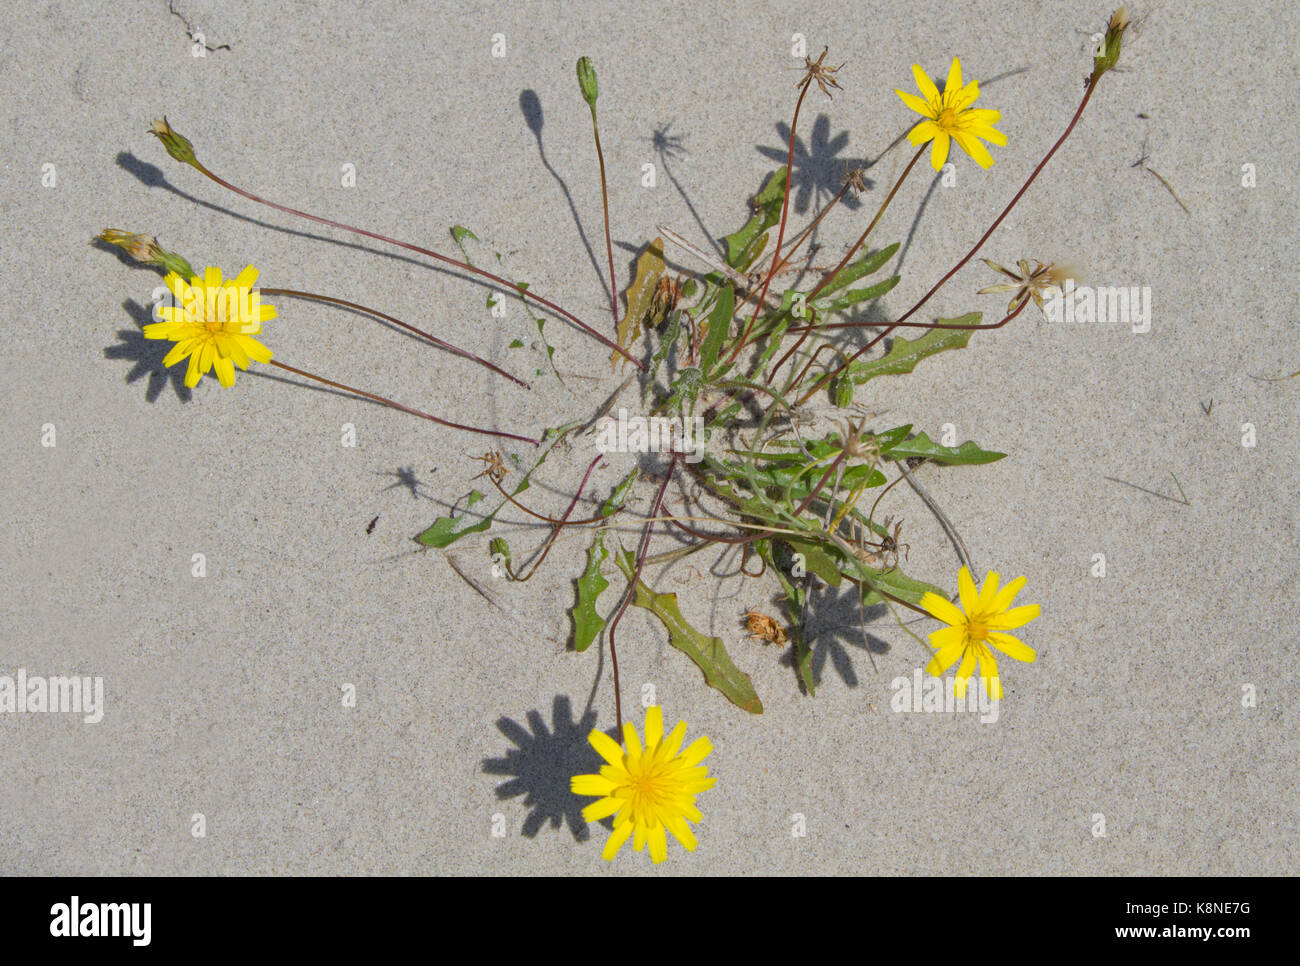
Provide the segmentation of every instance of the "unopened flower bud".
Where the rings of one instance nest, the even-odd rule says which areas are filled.
[[[164,116],[163,120],[154,120],[149,132],[158,137],[171,157],[178,161],[198,167],[192,144],[188,139],[174,130]]]
[[[143,264],[153,265],[169,273],[174,272],[187,280],[195,274],[185,258],[162,248],[155,236],[124,231],[116,229],[104,229],[97,237],[100,241],[120,247],[134,260]]]
[[[1121,6],[1110,18],[1099,50],[1094,59],[1093,77],[1098,78],[1117,64],[1120,56],[1123,34],[1130,24],[1126,6]]]
[[[590,108],[594,113],[598,92],[597,78],[595,69],[588,57],[584,56],[577,61],[577,74],[581,91]]]

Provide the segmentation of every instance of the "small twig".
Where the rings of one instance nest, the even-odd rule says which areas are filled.
[[[1178,481],[1176,476],[1171,473],[1183,499],[1181,500],[1176,499],[1171,496],[1157,492],[1127,481],[1112,477],[1104,477],[1104,479],[1131,487],[1147,494],[1179,504],[1189,506],[1191,505],[1182,489],[1181,485]]]
[[[444,556],[453,570],[481,596],[491,604],[504,613],[510,613],[500,601],[495,594],[487,589],[465,571],[459,564],[454,554],[447,552]]]
[[[200,32],[195,30],[191,22],[185,16],[175,9],[174,4],[174,0],[169,0],[168,9],[170,13],[182,21],[191,41],[195,41]],[[233,51],[233,47],[229,43],[225,43],[215,46],[207,44],[205,39],[203,45],[206,50],[214,52],[221,50]]]
[[[1157,178],[1188,216],[1192,213],[1178,195],[1166,178],[1150,167],[1146,163],[1149,157],[1146,150],[1146,138],[1144,137],[1141,150],[1141,156],[1130,167],[1139,167]]]

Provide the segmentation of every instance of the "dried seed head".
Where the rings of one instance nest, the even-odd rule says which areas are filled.
[[[796,84],[796,88],[802,88],[814,82],[818,85],[821,91],[829,97],[832,97],[829,87],[842,90],[841,86],[832,76],[843,67],[843,63],[836,67],[824,66],[824,60],[829,50],[825,46],[817,61],[813,62],[810,58],[805,57],[805,76]]]

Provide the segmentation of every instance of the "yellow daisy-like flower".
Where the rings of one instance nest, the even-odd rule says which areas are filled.
[[[665,739],[661,707],[652,705],[646,712],[644,749],[632,722],[624,723],[624,748],[598,729],[591,732],[588,741],[606,762],[598,775],[574,775],[570,785],[574,794],[601,797],[583,809],[583,818],[590,822],[614,815],[614,828],[601,857],[611,862],[629,836],[633,836],[635,850],[641,851],[647,843],[654,863],[662,862],[667,856],[667,830],[690,852],[698,843],[686,820],[698,823],[703,817],[695,805],[695,795],[714,786],[716,779],[708,777],[708,767],[699,764],[713,749],[708,737],[700,737],[679,754],[687,725],[681,720]]]
[[[973,81],[963,87],[960,60],[954,56],[942,96],[934,83],[920,66],[914,64],[912,70],[918,88],[924,99],[897,89],[896,93],[908,107],[926,117],[908,133],[909,142],[918,146],[932,139],[931,160],[934,170],[940,170],[948,156],[950,140],[954,141],[983,168],[988,169],[994,161],[979,138],[1001,146],[1006,144],[1006,136],[991,126],[1001,118],[999,110],[974,109],[969,106],[979,97],[978,81]]]
[[[233,386],[235,377],[234,365],[246,370],[252,360],[265,363],[272,359],[272,352],[251,335],[261,333],[261,324],[278,316],[273,306],[261,303],[259,294],[253,287],[259,272],[249,265],[234,278],[224,282],[220,268],[207,267],[202,277],[194,275],[188,282],[175,272],[169,273],[165,280],[178,305],[161,307],[158,312],[164,321],[145,325],[143,331],[145,338],[170,340],[177,343],[162,361],[167,368],[188,357],[189,363],[184,383],[192,389],[209,370],[214,370],[222,386]]]
[[[990,572],[978,594],[972,577],[967,567],[962,567],[958,581],[961,609],[937,594],[927,592],[919,603],[931,615],[949,625],[930,634],[930,643],[937,651],[925,670],[937,677],[961,659],[953,692],[959,698],[964,697],[968,681],[978,662],[980,675],[991,699],[1000,700],[1003,695],[995,658],[990,646],[1015,659],[1032,663],[1036,657],[1035,651],[1005,631],[1021,627],[1040,615],[1038,604],[1010,608],[1011,603],[1028,579],[1021,576],[999,589],[999,573]]]

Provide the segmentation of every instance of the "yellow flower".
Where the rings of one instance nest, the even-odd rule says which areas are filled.
[[[948,155],[950,140],[955,140],[960,147],[986,170],[993,164],[993,159],[979,138],[1001,146],[1006,144],[1006,136],[991,126],[1001,118],[999,110],[973,109],[969,106],[979,97],[978,82],[972,81],[963,87],[960,60],[954,56],[942,96],[934,83],[919,65],[913,65],[913,75],[924,100],[896,88],[896,92],[906,105],[926,118],[909,132],[908,139],[915,146],[932,140],[931,161],[935,170],[941,169]]]
[[[184,381],[187,387],[195,387],[202,375],[214,369],[223,386],[233,386],[235,377],[234,365],[246,370],[251,361],[269,362],[273,353],[251,335],[261,333],[261,324],[276,317],[274,306],[260,303],[260,294],[252,287],[259,273],[249,265],[233,279],[223,283],[221,269],[208,267],[201,278],[196,274],[187,282],[173,271],[164,281],[179,304],[161,307],[157,312],[165,321],[146,325],[143,330],[145,338],[170,340],[176,343],[162,363],[168,367],[188,357],[189,365]]]
[[[708,777],[708,767],[699,764],[713,749],[708,737],[700,737],[679,754],[687,725],[680,720],[665,740],[661,708],[653,705],[647,709],[644,750],[633,722],[624,723],[625,750],[604,733],[594,729],[589,736],[590,745],[607,761],[598,775],[574,775],[570,785],[574,794],[601,797],[583,809],[583,818],[590,822],[614,815],[614,829],[601,855],[610,862],[630,835],[634,837],[634,849],[641,852],[648,840],[650,854],[655,864],[663,861],[667,853],[667,830],[687,849],[694,852],[697,841],[686,820],[698,823],[703,817],[694,804],[695,795],[714,786],[716,779]]]
[[[938,677],[960,659],[954,691],[958,698],[964,697],[968,681],[977,664],[990,698],[1000,700],[1003,694],[991,645],[1012,658],[1031,663],[1036,657],[1035,651],[1005,631],[1021,627],[1040,615],[1040,607],[1036,604],[1007,609],[1026,581],[1025,577],[1016,578],[999,591],[999,574],[990,571],[978,595],[970,571],[964,566],[959,573],[960,609],[948,600],[934,593],[926,593],[919,604],[932,615],[949,626],[930,634],[930,643],[937,651],[925,670]]]

